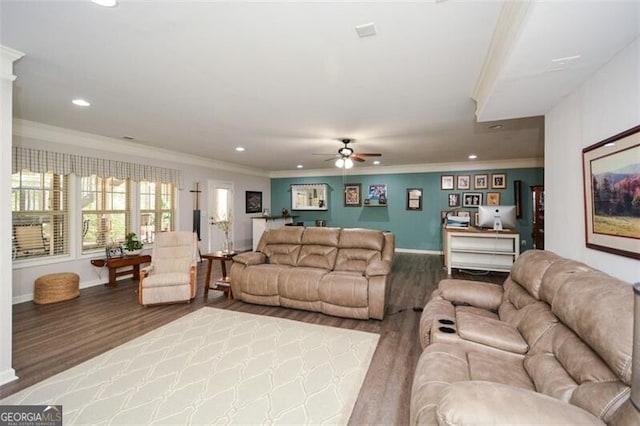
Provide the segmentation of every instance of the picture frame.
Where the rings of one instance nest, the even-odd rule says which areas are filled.
[[[473,225],[474,227],[478,227],[479,221],[479,212],[475,211],[477,212],[474,212]]]
[[[441,175],[441,190],[453,190],[454,188],[454,176],[452,175]]]
[[[506,178],[506,173],[493,173],[495,174],[491,174],[491,189],[506,189],[507,185]]]
[[[347,183],[343,185],[343,195],[344,207],[359,207],[362,205],[361,192],[361,183]]]
[[[290,184],[291,198],[291,210],[308,211],[324,211],[328,210],[328,185],[325,183],[310,183],[306,184]]]
[[[501,193],[497,192],[487,192],[486,197],[486,205],[500,205],[500,203]]]
[[[123,257],[124,255],[123,247],[121,246],[117,246],[115,247],[106,247],[106,258],[109,259],[119,257]]]
[[[368,188],[368,195],[367,199],[369,200],[369,205],[386,205],[388,197],[387,196],[387,184],[371,184]]]
[[[407,194],[407,201],[406,210],[420,211],[422,208],[423,188],[407,188],[406,192]]]
[[[457,189],[460,190],[466,190],[470,189],[470,176],[468,175],[458,175],[457,178]]]
[[[458,193],[450,193],[452,194],[448,194],[448,206],[451,207],[460,207],[460,194]]]
[[[479,192],[466,192],[462,194],[462,207],[477,207],[483,204],[483,193]]]
[[[522,181],[520,180],[514,180],[514,197],[516,209],[516,218],[518,219],[522,218],[522,198],[521,191]]]
[[[635,187],[631,184],[640,180],[640,125],[639,125],[583,149],[582,153],[584,197],[585,231],[585,245],[589,248],[640,260],[640,217],[637,206],[633,205]]]
[[[486,174],[476,174],[478,175],[474,175],[474,189],[477,190],[484,189],[488,189],[488,175]]]
[[[262,192],[258,191],[245,191],[245,213],[260,213],[263,211],[262,204]]]

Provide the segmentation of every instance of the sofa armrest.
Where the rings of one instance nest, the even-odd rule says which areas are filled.
[[[391,262],[386,260],[378,260],[370,263],[367,267],[365,271],[365,276],[369,277],[376,276],[381,276],[388,275],[391,271]]]
[[[245,265],[255,265],[262,264],[266,262],[266,257],[263,253],[257,252],[244,252],[237,255],[233,257],[233,261]]]
[[[495,284],[464,280],[454,279],[445,279],[440,281],[438,287],[441,297],[451,302],[459,302],[468,304],[475,307],[497,311],[502,299],[503,291],[503,287]]]
[[[446,389],[437,405],[436,413],[439,425],[463,425],[494,424],[509,425],[522,424],[585,425],[602,425],[606,424],[597,417],[583,409],[560,400],[534,391],[498,383],[483,381],[464,381],[451,384]]]

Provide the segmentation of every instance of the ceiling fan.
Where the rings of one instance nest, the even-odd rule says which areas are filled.
[[[338,150],[338,154],[326,160],[327,161],[331,161],[336,157],[335,166],[339,168],[343,168],[348,169],[353,167],[355,161],[359,162],[363,162],[366,160],[362,157],[380,157],[383,155],[380,153],[356,153],[349,145],[349,143],[353,142],[353,139],[344,138],[339,140],[345,145]]]

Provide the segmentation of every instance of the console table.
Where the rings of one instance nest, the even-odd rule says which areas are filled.
[[[471,227],[467,229],[443,229],[444,235],[444,257],[448,275],[451,275],[452,268],[505,272],[509,272],[513,264],[520,254],[520,237],[518,231],[506,230],[499,231],[491,230],[482,230]]]
[[[132,274],[132,278],[135,280],[139,280],[140,270],[140,265],[144,263],[151,263],[151,255],[138,255],[136,256],[127,256],[105,259],[95,259],[91,260],[91,264],[97,267],[107,267],[109,271],[109,282],[105,285],[109,287],[117,287],[116,277],[120,276]],[[129,265],[132,268],[118,271],[118,268],[128,267]]]

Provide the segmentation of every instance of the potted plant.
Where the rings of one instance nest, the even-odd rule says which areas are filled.
[[[130,232],[125,235],[125,239],[124,248],[128,255],[135,255],[139,254],[142,250],[144,246],[142,242],[138,240],[137,236],[134,232]]]

